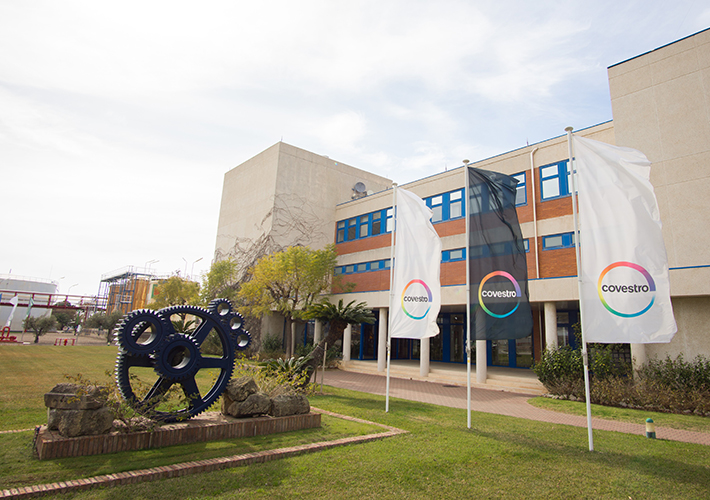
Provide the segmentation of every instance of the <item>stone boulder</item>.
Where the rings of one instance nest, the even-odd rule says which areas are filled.
[[[227,414],[234,417],[250,417],[269,414],[272,404],[271,398],[269,398],[266,394],[259,392],[251,394],[243,401],[236,401],[231,404],[227,410]]]
[[[74,437],[88,435],[94,435],[107,433],[112,429],[114,417],[112,411],[106,407],[90,410],[75,410],[49,409],[48,414],[48,423],[47,425],[50,430],[57,430],[62,437]]]
[[[44,395],[45,405],[48,409],[48,429],[58,431],[63,437],[73,437],[85,435],[92,435],[105,433],[111,430],[113,422],[113,412],[105,406],[107,394],[106,388],[93,386],[84,386],[77,384],[63,383],[57,385],[48,393]]]
[[[310,412],[310,407],[308,399],[302,395],[279,395],[272,398],[272,405],[269,415],[277,417],[302,414],[306,414]]]
[[[221,410],[223,414],[228,415],[230,406],[234,403],[245,401],[249,396],[258,392],[258,388],[256,383],[252,377],[243,376],[229,381],[222,396],[222,403]]]

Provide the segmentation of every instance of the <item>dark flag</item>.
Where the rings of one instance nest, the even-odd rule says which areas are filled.
[[[532,334],[533,324],[528,291],[526,253],[515,206],[517,180],[504,174],[469,167],[468,218],[469,238],[468,247],[470,298],[470,329],[476,340],[498,340],[523,338]]]

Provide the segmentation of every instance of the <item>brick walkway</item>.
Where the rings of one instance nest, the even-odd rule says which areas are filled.
[[[530,405],[527,400],[536,395],[528,395],[485,389],[471,388],[471,411],[491,413],[551,423],[587,428],[587,418],[542,409]],[[456,408],[467,409],[466,387],[446,385],[435,383],[395,378],[390,378],[390,397],[422,402]],[[338,370],[327,370],[325,374],[324,384],[331,386],[385,396],[386,388],[386,377],[381,375],[363,374]],[[657,427],[656,432],[657,438],[706,445],[710,445],[710,433],[705,433]],[[592,418],[592,429],[597,430],[615,431],[645,436],[645,422],[637,424],[612,421]],[[390,411],[396,411],[396,405],[390,401]]]

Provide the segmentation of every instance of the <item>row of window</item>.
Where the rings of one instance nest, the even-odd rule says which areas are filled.
[[[390,269],[390,259],[384,259],[382,260],[339,266],[335,267],[335,274],[351,274]],[[442,257],[441,262],[444,263],[460,261],[465,260],[466,256],[466,248],[460,248],[458,249],[446,250],[442,251]]]
[[[351,274],[382,270],[390,269],[390,258],[381,260],[362,263],[339,266],[335,267],[335,274]],[[573,248],[575,244],[574,232],[543,236],[542,240],[543,244],[543,250],[553,250],[567,248]],[[507,254],[513,251],[510,243],[496,245],[488,245],[472,247],[470,252],[473,258],[483,258]],[[454,262],[458,261],[465,260],[467,253],[466,248],[455,249],[442,251],[442,263]],[[529,253],[529,238],[522,241],[525,253]]]
[[[337,222],[336,244],[391,232],[393,228],[392,207],[373,212]],[[569,163],[567,159],[547,166],[540,167],[541,199],[545,201],[570,195],[572,190]],[[464,188],[452,191],[423,199],[428,207],[432,209],[432,222],[435,223],[458,219],[463,216],[465,211],[464,200]],[[527,204],[527,172],[522,172],[511,176],[518,180],[516,196],[516,206],[522,206]]]

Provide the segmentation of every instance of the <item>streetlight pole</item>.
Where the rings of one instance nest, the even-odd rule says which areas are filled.
[[[203,259],[203,257],[200,257],[200,258],[196,260],[192,263],[190,277],[192,277],[194,269],[194,266],[195,264]]]

